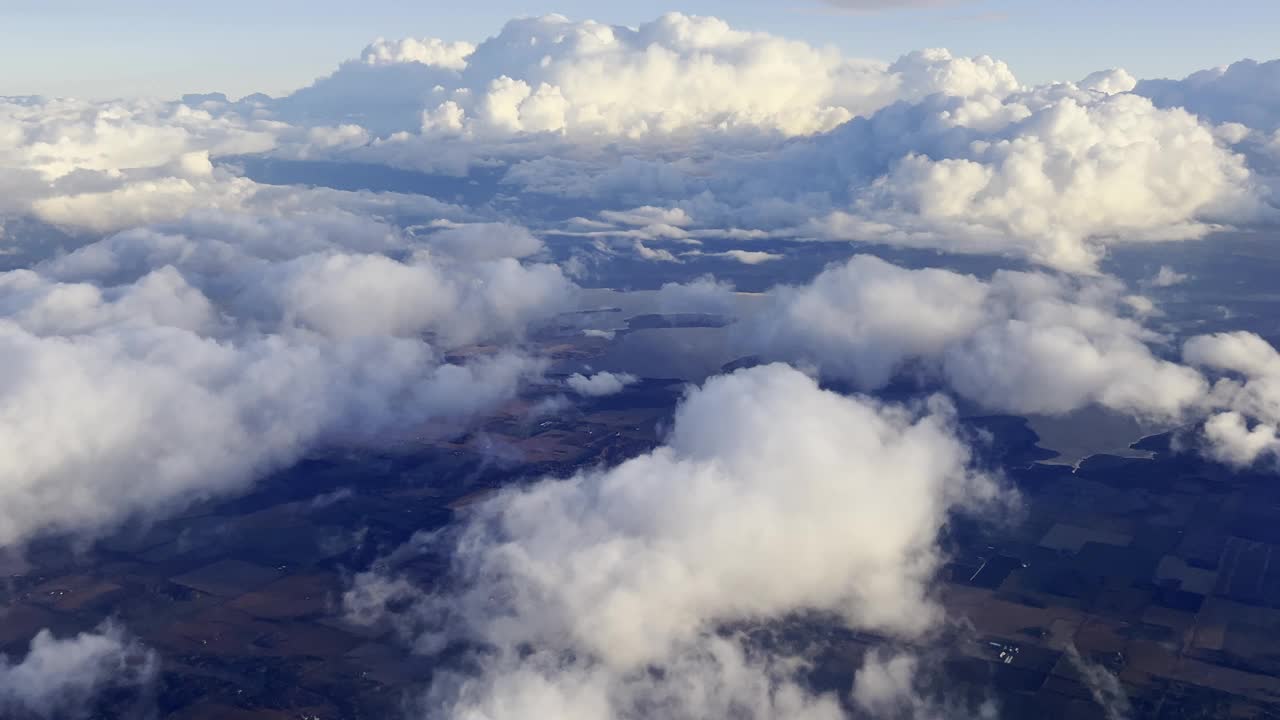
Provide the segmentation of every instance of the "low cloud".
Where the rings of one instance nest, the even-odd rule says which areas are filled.
[[[43,718],[72,718],[87,715],[92,701],[103,690],[113,687],[140,687],[152,682],[158,669],[158,662],[153,653],[129,638],[119,626],[107,622],[93,631],[63,638],[55,637],[49,630],[42,630],[33,638],[25,656],[19,662],[0,654],[0,712],[21,717],[32,716]]]
[[[495,249],[523,247],[528,232],[511,228],[515,243],[489,242],[481,261],[431,254],[412,239],[373,219],[308,213],[292,220],[221,214],[192,215],[174,225],[126,231],[30,269],[0,274],[0,344],[4,349],[0,446],[0,545],[23,542],[40,533],[67,532],[94,537],[134,514],[169,512],[206,497],[239,490],[327,441],[366,442],[381,437],[412,437],[419,424],[437,417],[464,419],[510,398],[525,380],[540,375],[543,362],[511,349],[472,355],[467,361],[447,362],[445,352],[482,340],[500,343],[519,341],[529,327],[568,307],[574,288],[555,266],[496,256]],[[386,255],[394,249],[408,252],[402,261]]]
[[[941,379],[961,395],[991,409],[1019,413],[1064,413],[1093,403],[1142,416],[1175,419],[1202,403],[1208,385],[1198,372],[1152,353],[1163,339],[1125,311],[1127,297],[1118,282],[1103,280],[1076,281],[1047,274],[999,271],[988,281],[942,269],[907,270],[870,256],[859,256],[829,267],[806,286],[775,288],[765,309],[742,328],[743,351],[817,368],[826,376],[848,380],[863,389],[881,388],[903,373],[920,373],[928,379]]]
[[[636,28],[570,20],[556,15],[515,20],[467,54],[465,46],[430,40],[380,41],[364,52],[364,59],[343,64],[334,74],[276,104],[285,117],[333,125],[360,120],[386,136],[396,130],[488,138],[525,133],[563,134],[568,136],[667,137],[709,128],[797,135],[823,131],[898,100],[949,90],[1011,89],[1016,83],[1007,67],[988,58],[951,58],[949,54],[933,54],[931,71],[922,74],[880,63],[846,58],[836,51],[764,33],[736,30],[720,19],[671,13]],[[345,95],[363,114],[357,118],[337,100]]]
[[[1255,334],[1244,332],[1233,332],[1191,338],[1183,347],[1183,357],[1189,363],[1206,368],[1219,376],[1211,390],[1212,406],[1224,409],[1208,420],[1204,428],[1210,454],[1218,460],[1240,467],[1249,466],[1263,457],[1280,458],[1280,353],[1269,343]]]
[[[567,385],[575,392],[582,396],[593,397],[600,397],[612,395],[619,393],[628,385],[638,382],[640,378],[627,373],[614,373],[601,371],[589,376],[575,373],[566,380]]]
[[[984,507],[1002,495],[991,479],[967,469],[969,451],[955,433],[952,409],[940,400],[910,409],[822,391],[812,379],[784,365],[769,365],[711,379],[682,402],[664,446],[617,466],[509,491],[475,509],[454,546],[457,589],[438,596],[422,595],[393,614],[427,653],[452,639],[471,638],[495,649],[479,659],[480,675],[439,681],[428,701],[447,717],[521,717],[535,706],[560,717],[636,716],[656,704],[670,717],[726,717],[739,707],[751,717],[841,717],[835,698],[807,693],[797,678],[798,660],[754,652],[741,638],[718,629],[735,622],[764,622],[807,611],[829,613],[851,627],[911,637],[930,630],[942,615],[928,588],[942,557],[934,541],[952,511]],[[410,592],[386,568],[359,577],[346,602],[362,622],[380,621],[390,610],[376,600]],[[879,482],[890,467],[895,483]]]

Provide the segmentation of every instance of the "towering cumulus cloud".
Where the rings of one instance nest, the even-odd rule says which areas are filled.
[[[612,207],[651,205],[683,213],[676,239],[697,238],[719,230],[896,244],[958,252],[1010,255],[1076,273],[1096,273],[1109,248],[1119,244],[1197,239],[1222,226],[1275,217],[1269,189],[1280,155],[1273,100],[1247,92],[1275,75],[1276,63],[1245,62],[1178,81],[1137,81],[1124,70],[1101,70],[1075,83],[1022,87],[1005,64],[987,57],[960,58],[941,48],[911,52],[890,63],[864,61],[769,34],[743,32],[713,18],[669,14],[633,29],[553,16],[512,21],[498,34],[475,47],[430,40],[382,41],[314,85],[268,106],[284,117],[331,124],[360,122],[382,137],[363,147],[342,147],[344,156],[457,173],[500,156],[512,164],[502,181],[527,190],[596,200]],[[676,259],[669,251],[640,243],[634,249],[648,259]],[[348,88],[365,102],[329,106],[323,98],[343,99]],[[700,152],[686,152],[693,139]]]
[[[434,702],[446,705],[450,716],[500,718],[544,714],[567,718],[640,717],[656,706],[668,717],[835,717],[838,707],[831,697],[812,697],[796,683],[794,662],[755,651],[727,626],[734,623],[760,623],[805,611],[827,612],[849,626],[911,637],[931,628],[940,615],[927,589],[940,560],[935,538],[953,510],[978,507],[1000,496],[991,479],[967,470],[968,450],[954,433],[951,407],[940,400],[912,409],[822,391],[812,379],[784,365],[769,365],[711,379],[681,403],[665,446],[612,468],[509,491],[477,508],[455,544],[458,592],[420,600],[415,616],[429,621],[416,639],[424,651],[461,636],[493,648],[479,659],[481,675],[436,683]],[[384,572],[362,576],[346,600],[367,622],[390,587]]]
[[[490,136],[534,132],[642,137],[694,130],[762,130],[791,135],[819,132],[903,98],[921,98],[931,93],[1008,92],[1017,86],[1007,66],[989,58],[955,58],[943,50],[911,55],[892,65],[845,58],[838,52],[763,33],[739,32],[718,19],[673,13],[635,28],[573,21],[557,15],[510,21],[501,32],[465,54],[466,46],[433,40],[382,41],[366,50],[361,61],[346,62],[335,74],[282,101],[287,111],[324,113],[328,122],[363,120],[341,112],[336,100],[340,91],[351,89],[373,100],[362,104],[361,113],[384,111],[365,122],[382,131],[466,132]],[[414,105],[420,114],[411,120]]]

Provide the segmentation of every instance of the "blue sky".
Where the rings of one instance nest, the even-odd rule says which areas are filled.
[[[1077,78],[1092,70],[1120,65],[1140,77],[1177,76],[1244,57],[1280,58],[1280,3],[1273,0],[1082,0],[1070,3],[1021,0],[932,0],[929,7],[893,9],[874,13],[839,12],[817,0],[689,0],[667,5],[606,0],[470,0],[461,3],[426,0],[231,0],[200,2],[157,0],[0,0],[0,23],[5,41],[0,44],[0,94],[38,94],[101,97],[124,95],[170,96],[190,91],[222,90],[236,96],[259,90],[275,94],[306,84],[355,54],[374,37],[436,37],[477,41],[493,33],[510,17],[558,12],[572,17],[635,25],[668,10],[720,16],[740,28],[768,31],[817,43],[837,45],[850,55],[889,59],[914,48],[942,46],[964,54],[989,54],[1007,61],[1024,83]]]

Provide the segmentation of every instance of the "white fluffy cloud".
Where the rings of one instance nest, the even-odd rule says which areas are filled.
[[[601,371],[588,377],[580,373],[576,373],[567,378],[566,382],[571,389],[580,395],[590,397],[599,397],[617,394],[623,390],[627,385],[633,384],[639,380],[636,376],[626,373],[614,373]]]
[[[1214,406],[1224,409],[1207,420],[1204,430],[1211,454],[1220,461],[1239,466],[1248,466],[1262,456],[1280,456],[1280,353],[1270,344],[1253,333],[1236,332],[1194,337],[1184,345],[1183,355],[1186,362],[1206,368],[1222,376],[1213,385],[1211,397]]]
[[[867,389],[883,387],[899,373],[916,371],[944,379],[955,391],[992,409],[1021,413],[1063,413],[1093,403],[1126,412],[1174,420],[1200,404],[1208,387],[1198,372],[1155,356],[1150,347],[1163,339],[1127,313],[1123,288],[1111,281],[1075,281],[1043,274],[1001,271],[985,282],[971,276],[938,269],[906,270],[870,256],[856,256],[847,262],[830,267],[805,286],[777,288],[767,308],[744,328],[745,349],[761,355],[806,364]]]
[[[446,42],[436,39],[419,40],[410,37],[396,41],[379,38],[364,49],[360,59],[364,64],[376,66],[414,63],[453,70],[463,70],[467,65],[467,59],[475,50],[475,46],[465,42]]]
[[[1191,337],[1182,347],[1181,362],[1170,358],[1169,339],[1144,326],[1144,318],[1156,308],[1148,298],[1126,294],[1122,285],[1111,279],[1082,280],[1039,273],[997,271],[988,281],[942,269],[907,270],[868,255],[830,266],[806,286],[773,288],[759,311],[736,326],[740,351],[809,368],[826,377],[846,381],[863,390],[877,389],[904,375],[942,383],[955,393],[989,410],[1022,414],[1060,414],[1093,405],[1164,423],[1203,422],[1204,449],[1210,457],[1231,465],[1247,466],[1265,457],[1280,458],[1280,352],[1257,334],[1241,332]],[[711,285],[704,289],[728,295],[728,287]]]
[[[422,237],[433,251],[455,258],[477,261],[505,258],[524,258],[543,252],[544,244],[525,228],[507,223],[474,223],[470,224],[452,224]]]
[[[178,220],[190,213],[217,210],[283,215],[303,211],[344,211],[383,216],[394,214],[468,220],[462,210],[423,196],[282,187],[258,184],[212,162],[218,156],[260,153],[285,146],[323,150],[368,140],[360,128],[311,127],[305,130],[260,117],[265,111],[216,99],[204,99],[194,104],[135,100],[94,103],[76,100],[0,98],[0,137],[8,141],[0,145],[0,228],[6,220],[28,216],[69,232],[92,237],[141,225]],[[21,242],[23,237],[10,235],[8,243]]]
[[[1211,128],[1181,109],[1158,109],[1147,99],[1127,93],[1107,94],[1061,85],[995,98],[933,98],[915,106],[895,108],[841,130],[831,140],[829,151],[845,154],[854,177],[852,208],[833,213],[816,231],[844,238],[956,251],[1015,255],[1061,270],[1092,272],[1110,244],[1202,238],[1220,222],[1250,222],[1264,213],[1264,195],[1242,156],[1222,145]]]
[[[1135,92],[1150,98],[1159,107],[1181,107],[1218,123],[1239,123],[1252,128],[1267,131],[1280,129],[1280,94],[1273,91],[1280,86],[1280,59],[1263,62],[1247,59],[1226,66],[1199,71],[1179,80],[1162,79],[1144,80],[1136,84]]]
[[[137,100],[95,104],[78,100],[0,99],[0,136],[11,142],[0,143],[0,186],[8,190],[0,201],[0,220],[5,214],[28,213],[53,224],[103,231],[179,216],[189,208],[232,201],[245,187],[211,165],[209,156],[266,151],[274,147],[281,124],[263,120],[246,120],[237,114],[182,104]]]
[[[0,383],[0,545],[20,542],[42,532],[97,534],[134,513],[165,511],[214,494],[236,490],[329,439],[369,439],[382,432],[412,434],[415,424],[437,416],[465,417],[511,397],[523,379],[540,373],[541,362],[507,351],[462,364],[445,364],[442,352],[476,341],[520,339],[526,328],[566,307],[573,289],[557,267],[502,257],[472,261],[433,253],[377,220],[336,213],[291,220],[212,214],[192,216],[178,223],[117,234],[45,264],[0,275],[0,338],[5,378]]]
[[[671,282],[663,284],[657,292],[655,298],[659,311],[663,313],[701,313],[721,315],[730,315],[734,309],[733,293],[734,289],[732,285],[724,281],[717,280],[714,276],[706,275],[686,283],[677,283]]]
[[[1023,88],[1006,65],[988,57],[960,58],[943,49],[917,50],[889,63],[856,60],[778,36],[737,31],[718,19],[670,14],[634,29],[551,16],[513,21],[472,51],[434,41],[380,42],[329,77],[272,108],[316,106],[311,122],[360,122],[384,137],[349,155],[378,162],[454,172],[500,157],[513,164],[503,182],[530,191],[679,214],[677,223],[652,215],[635,224],[627,211],[569,228],[569,234],[630,237],[633,251],[651,261],[677,258],[644,242],[655,237],[694,240],[714,232],[827,238],[1008,255],[1071,272],[1092,273],[1113,244],[1197,239],[1222,226],[1275,218],[1270,199],[1273,115],[1267,98],[1253,99],[1280,64],[1246,62],[1179,81],[1137,81],[1121,68],[1097,71],[1078,82]],[[326,114],[314,95],[335,97],[341,115]],[[782,137],[815,136],[811,143],[785,143]]]
[[[47,630],[42,630],[32,640],[27,654],[17,663],[0,654],[0,712],[26,717],[56,718],[77,717],[88,711],[87,705],[104,688],[136,686],[150,682],[158,668],[153,654],[128,638],[120,627],[107,623],[92,632],[83,632],[73,637],[56,638]]]
[[[839,52],[772,35],[735,30],[719,19],[671,13],[636,28],[572,21],[557,15],[511,21],[496,35],[475,48],[433,40],[379,41],[366,50],[361,61],[345,63],[335,74],[281,102],[290,117],[310,111],[332,123],[361,120],[331,100],[350,88],[368,113],[380,114],[361,123],[382,130],[418,131],[419,123],[408,123],[410,106],[419,108],[421,129],[436,132],[499,135],[545,132],[632,137],[661,136],[693,130],[758,130],[794,135],[822,131],[901,99],[923,97],[933,92],[1008,92],[1018,85],[1006,66],[989,58],[956,58],[941,50],[914,53],[893,64],[844,58]]]
[[[660,702],[670,717],[722,717],[754,697],[749,717],[839,717],[831,698],[811,698],[793,683],[795,667],[778,658],[757,658],[736,636],[716,636],[719,626],[739,621],[765,621],[808,610],[830,613],[853,627],[911,636],[929,629],[941,614],[927,590],[941,557],[934,540],[952,510],[985,504],[1000,494],[989,479],[966,470],[969,451],[954,433],[952,411],[944,401],[911,410],[822,391],[814,380],[787,366],[769,365],[711,379],[681,403],[665,446],[612,468],[510,491],[477,508],[456,545],[460,594],[421,600],[418,618],[433,626],[417,638],[423,649],[460,632],[496,647],[481,676],[447,692],[450,717],[516,717],[537,706],[560,717],[638,717],[646,703]],[[348,599],[370,621],[369,599],[389,596],[364,586],[389,587],[384,573],[364,575]],[[659,669],[660,683],[647,668]]]

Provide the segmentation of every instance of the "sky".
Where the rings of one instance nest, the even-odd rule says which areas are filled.
[[[5,28],[5,42],[0,45],[0,94],[70,96],[95,99],[122,96],[172,97],[191,91],[221,91],[237,97],[253,92],[283,94],[325,74],[376,37],[430,37],[477,42],[493,34],[510,18],[558,12],[573,18],[636,25],[669,10],[721,17],[739,28],[765,31],[818,44],[839,46],[847,55],[890,60],[912,49],[944,46],[960,54],[988,54],[1007,61],[1025,84],[1077,79],[1100,67],[1124,67],[1138,77],[1176,77],[1246,57],[1262,60],[1280,56],[1280,4],[1270,0],[1238,0],[1210,3],[1199,0],[1085,0],[1071,3],[987,0],[687,0],[676,5],[592,0],[476,0],[464,3],[423,0],[231,0],[175,3],[164,0],[0,0],[0,26]],[[877,9],[849,10],[848,5],[876,5]]]

